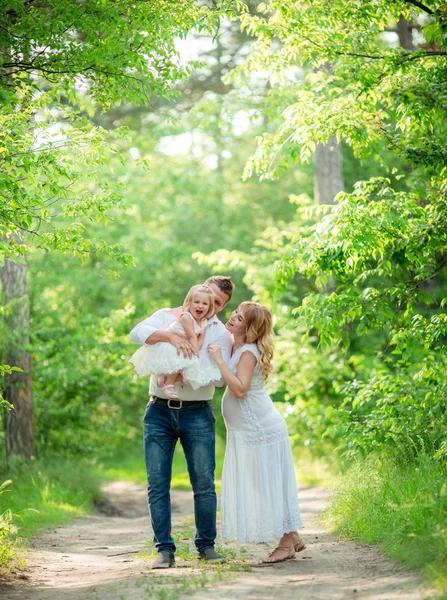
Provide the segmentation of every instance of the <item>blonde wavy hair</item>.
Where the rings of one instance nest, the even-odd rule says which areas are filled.
[[[254,343],[257,347],[260,353],[260,357],[259,362],[263,377],[267,378],[272,369],[271,363],[273,356],[273,342],[272,338],[273,326],[273,321],[271,312],[264,306],[256,302],[244,302],[239,305],[239,309],[246,323],[245,341],[248,343]]]
[[[209,296],[210,303],[208,311],[204,318],[208,319],[214,315],[214,309],[215,311],[214,302],[214,297],[212,289],[207,285],[203,284],[199,284],[191,287],[187,294],[183,303],[183,308],[189,310],[192,303],[195,295],[199,293]]]

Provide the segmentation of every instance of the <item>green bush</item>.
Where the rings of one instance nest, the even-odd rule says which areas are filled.
[[[15,568],[23,568],[23,559],[20,554],[20,539],[16,538],[17,528],[13,523],[14,517],[12,509],[8,508],[6,510],[0,509],[0,577],[6,576]],[[10,491],[8,488],[12,480],[5,480],[0,486],[0,502],[1,496]]]
[[[56,453],[89,455],[93,452],[102,455],[113,452],[123,439],[139,438],[141,420],[147,395],[147,380],[136,378],[128,361],[132,348],[128,340],[130,308],[112,311],[108,317],[98,318],[93,314],[74,314],[45,312],[44,302],[39,317],[34,326],[34,392],[36,419],[36,442],[38,454],[52,454]],[[138,421],[135,416],[138,409],[141,415]]]

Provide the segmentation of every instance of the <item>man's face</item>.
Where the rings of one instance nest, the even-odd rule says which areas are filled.
[[[229,296],[218,288],[216,284],[210,284],[209,286],[213,292],[215,308],[215,314],[219,313],[225,306],[229,299]]]

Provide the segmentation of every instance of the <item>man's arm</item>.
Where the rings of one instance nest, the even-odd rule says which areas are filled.
[[[182,352],[185,358],[191,358],[193,354],[193,350],[191,345],[187,339],[175,333],[163,330],[163,328],[173,320],[172,315],[172,311],[168,309],[163,309],[158,311],[143,321],[137,324],[130,332],[130,338],[134,343],[152,345],[161,342],[168,342],[175,346],[179,355]]]
[[[225,329],[217,338],[214,342],[220,346],[222,351],[222,356],[225,362],[228,362],[231,356],[232,350],[232,346],[233,344],[231,334]]]
[[[232,347],[232,339],[230,334],[226,329],[217,336],[211,342],[220,346],[223,360],[227,363],[231,357]],[[222,387],[225,383],[224,377],[220,378],[222,379],[211,382],[211,384],[217,387]]]
[[[157,311],[149,317],[136,325],[130,332],[130,338],[133,343],[144,344],[149,343],[149,340],[156,332],[161,333],[166,333],[168,332],[161,331],[172,319],[167,309],[164,309]],[[152,338],[150,344],[157,343]],[[168,341],[168,338],[162,340],[160,339],[157,341]]]

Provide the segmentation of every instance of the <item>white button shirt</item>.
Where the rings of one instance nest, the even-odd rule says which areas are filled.
[[[130,332],[130,337],[131,341],[139,344],[145,344],[145,340],[157,331],[163,329],[176,318],[179,309],[170,309],[168,308],[159,310],[152,315],[136,325]],[[211,343],[215,343],[221,346],[223,359],[226,363],[231,356],[232,344],[232,339],[230,334],[221,321],[215,316],[209,319],[202,348],[205,349]],[[194,391],[191,387],[184,383],[176,386],[180,400],[211,400],[214,394],[215,389],[215,385],[221,386],[224,382],[223,379],[209,385],[202,387]],[[157,385],[157,378],[152,376],[150,380],[149,394],[163,398],[167,398],[163,392]]]

